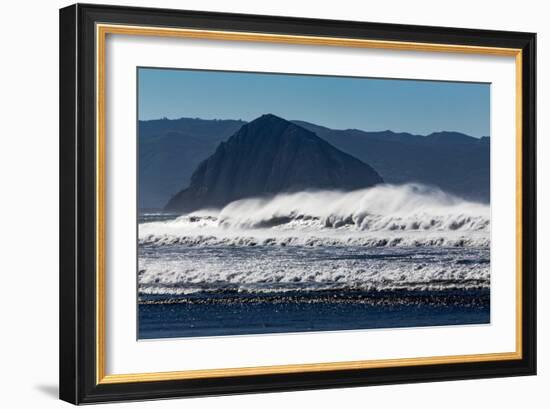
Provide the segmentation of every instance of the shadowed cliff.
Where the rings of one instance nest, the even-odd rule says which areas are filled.
[[[339,150],[309,130],[268,113],[243,126],[225,142],[220,143],[215,152],[198,166],[192,175],[189,186],[172,197],[166,206],[165,210],[188,212],[203,208],[219,208],[237,199],[271,195],[283,192],[291,192],[303,190],[328,189],[351,190],[373,186],[383,181],[379,174],[370,166],[356,158]]]

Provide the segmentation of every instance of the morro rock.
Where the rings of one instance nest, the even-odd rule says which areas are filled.
[[[172,211],[188,212],[204,208],[220,208],[233,201],[244,198],[266,196],[284,192],[294,192],[304,190],[353,190],[372,186],[384,182],[379,174],[370,166],[356,158],[339,150],[309,130],[271,114],[266,114],[243,126],[225,142],[220,143],[215,152],[198,166],[192,175],[189,186],[172,197],[164,209]]]

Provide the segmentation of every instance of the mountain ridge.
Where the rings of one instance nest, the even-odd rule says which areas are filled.
[[[368,132],[359,130],[335,130],[299,120],[301,126],[315,131],[319,136],[343,151],[353,154],[360,159],[372,165],[382,176],[387,183],[399,184],[415,182],[437,186],[443,190],[468,200],[490,202],[490,137],[475,138],[459,132],[445,131],[435,132],[425,136],[389,131]]]
[[[243,126],[225,142],[220,143],[215,152],[200,164],[191,177],[190,185],[173,196],[166,206],[165,210],[182,211],[189,211],[211,207],[221,207],[235,200],[310,189],[333,189],[352,190],[375,185],[384,181],[372,167],[349,154],[339,150],[307,129],[272,114],[265,114]]]
[[[189,183],[191,174],[199,163],[213,152],[218,144],[228,138],[246,122],[234,120],[206,120],[198,118],[179,118],[174,120],[164,119],[139,121],[139,165],[139,193],[138,202],[139,208],[161,208],[166,204],[167,200],[179,190],[183,184]]]
[[[447,192],[469,200],[488,202],[490,189],[490,136],[477,138],[466,135],[465,143],[458,144],[446,143],[444,137],[426,139],[429,135],[417,135],[405,132],[381,131],[365,131],[356,129],[336,130],[304,121],[290,121],[310,130],[340,150],[358,158],[372,166],[387,183],[397,184],[415,182],[436,186]],[[220,142],[225,141],[244,124],[249,123],[241,120],[207,119],[182,117],[177,119],[163,119],[139,121],[140,154],[139,159],[139,208],[162,208],[171,197],[189,183],[191,175],[200,162],[213,153]],[[451,136],[449,131],[441,131],[442,135]]]

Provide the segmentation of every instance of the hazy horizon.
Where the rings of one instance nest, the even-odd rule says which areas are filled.
[[[304,122],[333,130],[340,131],[355,130],[367,133],[384,132],[391,132],[397,134],[407,133],[416,136],[428,136],[431,134],[441,132],[455,132],[465,134],[463,135],[474,137],[479,139],[485,137],[490,137],[490,135],[482,135],[480,136],[470,135],[463,132],[451,129],[445,129],[435,130],[427,134],[418,134],[405,131],[395,131],[391,129],[369,129],[347,128],[331,128],[323,124],[306,121],[296,118],[291,119],[285,118],[281,118],[291,122]],[[185,119],[190,120],[217,121],[241,121],[248,123],[259,117],[255,118],[249,121],[239,118],[223,118],[211,117],[213,118],[183,116],[170,118],[166,116],[148,119],[139,119],[140,122],[155,121],[165,120],[174,121]],[[272,113],[264,113],[268,115]]]
[[[416,135],[426,135],[442,131],[458,132],[475,137],[490,136],[490,84],[417,80],[346,77],[312,75],[259,73],[153,68],[138,68],[138,120],[196,118],[208,120],[217,119],[242,120],[248,122],[266,113],[271,113],[288,120],[299,120],[333,129],[355,129],[371,132],[390,130],[396,133],[404,132]]]

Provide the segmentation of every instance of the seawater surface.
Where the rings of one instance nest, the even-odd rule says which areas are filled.
[[[490,229],[488,205],[463,201],[437,190],[417,185],[400,186],[383,186],[352,192],[303,192],[281,195],[267,199],[246,199],[232,203],[220,210],[203,210],[189,214],[146,213],[140,216],[138,277],[139,339],[178,337],[383,328],[489,323],[490,318]]]

